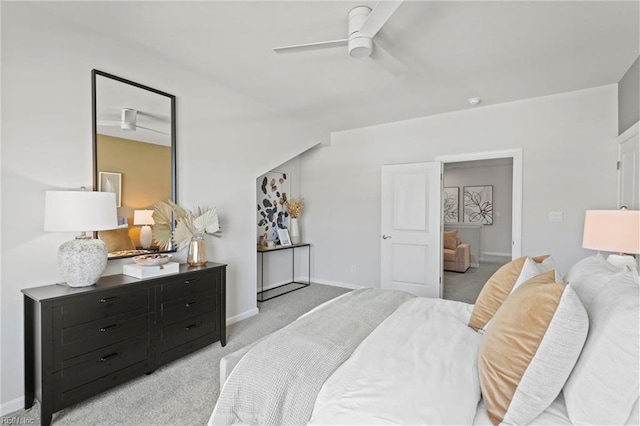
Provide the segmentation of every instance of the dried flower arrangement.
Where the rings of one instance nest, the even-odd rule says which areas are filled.
[[[299,218],[302,213],[304,207],[304,203],[302,198],[291,198],[285,202],[285,205],[289,214],[293,218]]]
[[[179,250],[188,246],[191,240],[195,237],[202,237],[206,234],[217,236],[221,236],[217,208],[199,207],[194,211],[186,210],[170,200],[166,202],[159,201],[154,206],[153,218],[155,223],[153,230],[154,238],[162,249],[166,251],[172,242],[176,244]],[[174,219],[175,221],[175,227],[172,231],[172,225]]]

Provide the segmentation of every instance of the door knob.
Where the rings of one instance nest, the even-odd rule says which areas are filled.
[[[392,238],[392,236],[386,235],[382,235],[382,238],[386,240],[387,239]]]

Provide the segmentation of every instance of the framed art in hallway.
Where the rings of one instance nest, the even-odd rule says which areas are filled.
[[[122,173],[109,172],[99,172],[98,191],[103,192],[110,192],[115,193],[116,197],[116,206],[121,207],[122,176]]]
[[[493,225],[493,197],[492,195],[493,185],[485,185],[483,186],[465,186],[463,191],[464,217],[464,222],[471,223],[479,223],[485,225]]]
[[[445,223],[455,223],[459,222],[459,187],[443,187],[443,219]]]

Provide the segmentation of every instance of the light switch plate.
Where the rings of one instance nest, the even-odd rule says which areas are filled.
[[[563,222],[563,212],[559,212],[555,211],[557,212],[549,212],[548,219],[549,222]]]

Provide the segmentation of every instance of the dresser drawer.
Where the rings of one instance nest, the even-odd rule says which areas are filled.
[[[196,317],[187,319],[169,326],[163,327],[160,345],[163,352],[205,335],[213,333],[217,331],[217,321],[216,316],[211,313],[207,313]]]
[[[147,335],[131,339],[76,357],[67,360],[63,362],[63,368],[60,376],[60,390],[64,392],[103,377],[130,366],[148,360],[149,358],[149,343]]]
[[[126,314],[90,322],[61,330],[61,359],[66,359],[104,347],[138,336],[148,335],[150,327],[149,321],[149,317],[146,313],[135,317]]]
[[[172,324],[210,312],[215,311],[216,307],[216,300],[214,292],[207,292],[200,295],[180,299],[167,302],[162,304],[162,311],[161,315],[162,321],[162,325],[165,327]]]
[[[145,288],[141,289],[123,289],[112,291],[105,291],[98,294],[89,295],[75,298],[73,302],[65,304],[61,307],[62,311],[62,327],[64,328],[98,319],[111,317],[125,313],[140,310],[149,311],[149,290]]]
[[[212,272],[189,275],[161,285],[161,302],[165,302],[173,300],[196,296],[215,290],[220,281],[220,274],[214,271]]]

